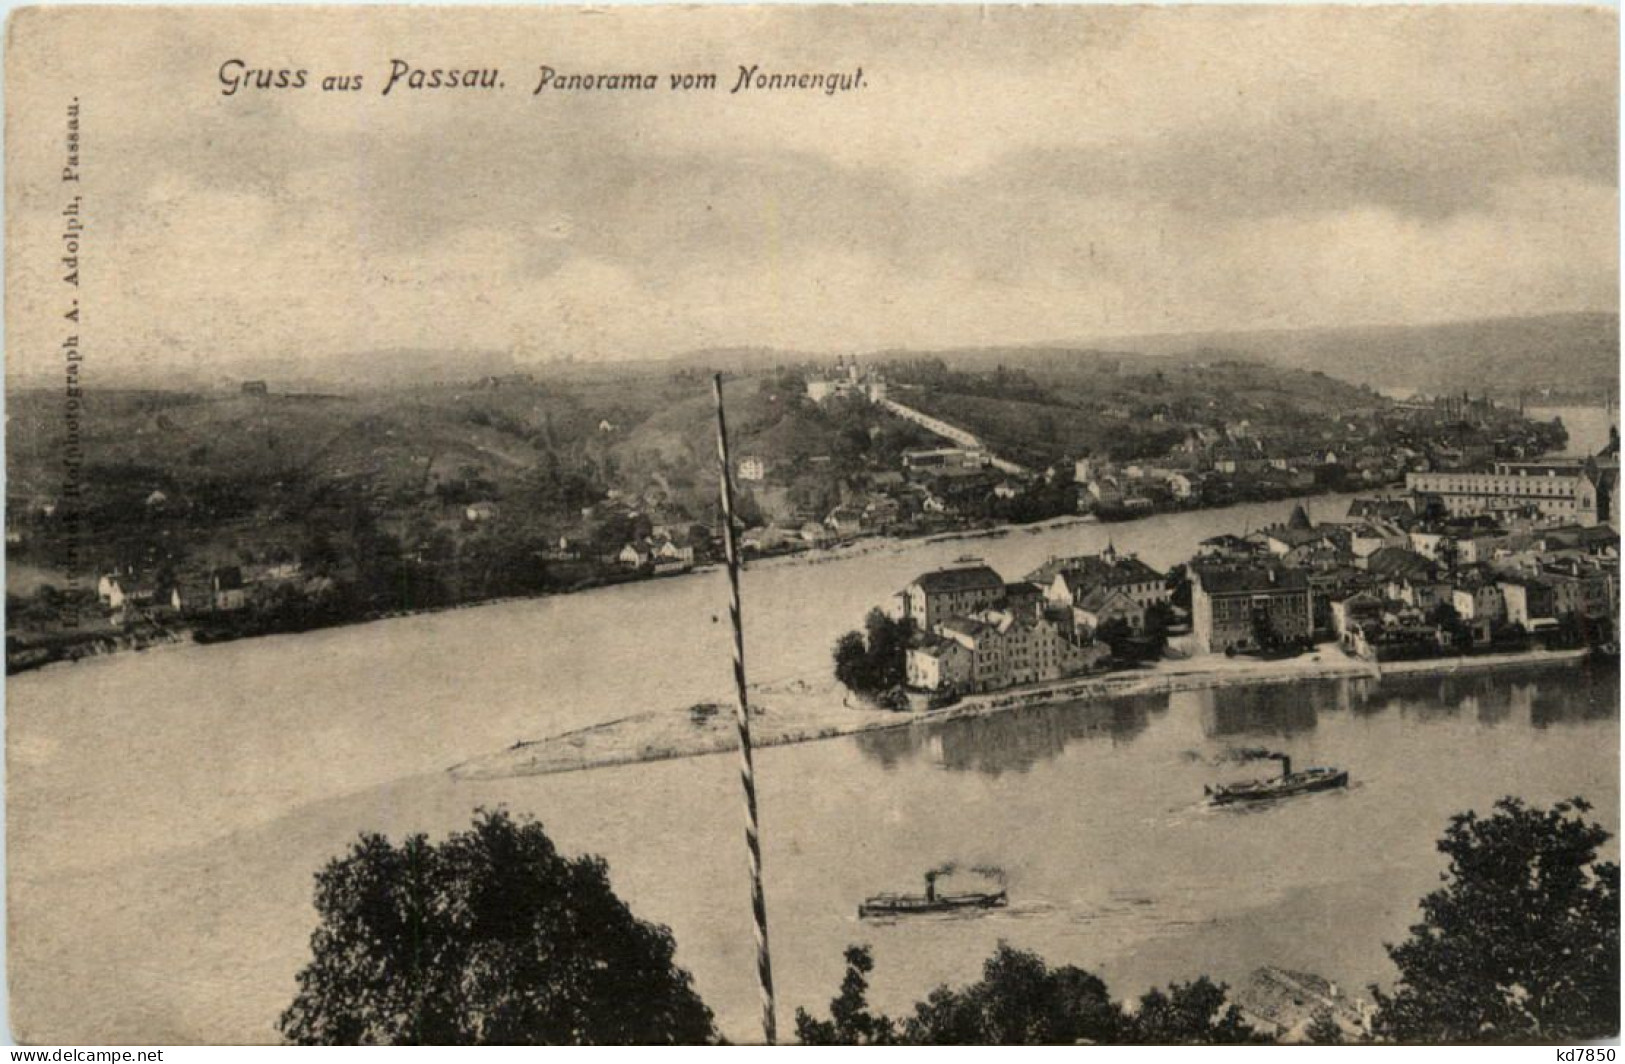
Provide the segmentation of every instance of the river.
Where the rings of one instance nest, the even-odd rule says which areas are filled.
[[[639,915],[673,927],[679,955],[731,1038],[753,1037],[756,1009],[737,779],[732,757],[711,757],[524,780],[453,782],[444,767],[524,738],[724,693],[729,681],[724,576],[717,573],[208,647],[180,646],[45,669],[7,681],[9,915],[14,1036],[33,1042],[270,1042],[309,949],[312,874],[363,831],[442,834],[466,825],[475,807],[501,804],[541,819],[564,849],[605,855],[617,889]],[[898,1010],[942,980],[970,980],[999,938],[1099,970],[1120,996],[1204,972],[1234,981],[1262,962],[1304,967],[1356,986],[1391,975],[1380,944],[1400,938],[1439,869],[1432,845],[1451,814],[1512,792],[1540,802],[1583,793],[1616,828],[1618,705],[1615,676],[1572,667],[1500,674],[1197,692],[1066,706],[760,752],[767,886],[783,1027],[797,1005],[822,1010],[839,983],[842,947],[863,940],[876,946],[875,999]],[[1202,537],[1285,519],[1289,503],[948,542],[906,544],[832,561],[759,564],[744,577],[750,669],[758,682],[824,672],[833,638],[914,574],[973,551],[1013,579],[1052,555],[1098,551],[1110,541],[1161,568],[1187,557]],[[1352,770],[1356,787],[1260,813],[1209,813],[1197,806],[1203,783],[1247,770],[1211,764],[1230,746],[1267,744]],[[860,925],[854,908],[866,893],[916,887],[920,871],[948,860],[1004,868],[1015,904],[979,919]],[[1312,499],[1314,514],[1341,515],[1347,500]]]
[[[1569,442],[1561,454],[1579,456],[1595,455],[1609,444],[1610,430],[1618,425],[1617,412],[1604,406],[1585,407],[1526,407],[1526,415],[1533,420],[1549,420],[1555,417],[1561,417],[1569,434]]]

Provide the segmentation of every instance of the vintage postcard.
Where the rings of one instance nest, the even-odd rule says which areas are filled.
[[[28,7],[11,13],[5,37],[6,941],[11,1037],[29,1045],[358,1044],[1584,1044],[1619,1034],[1619,14],[1587,6],[808,6],[760,7]]]

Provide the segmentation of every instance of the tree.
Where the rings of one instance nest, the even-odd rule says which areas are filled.
[[[1192,982],[1169,985],[1167,992],[1155,988],[1142,996],[1133,1024],[1132,1041],[1141,1044],[1214,1045],[1255,1043],[1268,1040],[1244,1022],[1238,1006],[1228,1003],[1226,985],[1203,976]]]
[[[1339,1045],[1345,1042],[1344,1032],[1329,1009],[1321,1009],[1316,1011],[1305,1033],[1305,1042],[1314,1045]]]
[[[1114,658],[1127,659],[1135,656],[1132,641],[1135,634],[1125,618],[1119,617],[1111,617],[1102,623],[1094,633],[1095,640],[1110,647]]]
[[[671,963],[675,947],[669,929],[638,920],[609,887],[607,864],[598,856],[562,857],[540,824],[481,809],[471,828],[435,845],[420,833],[395,846],[379,834],[367,834],[316,875],[315,903],[321,921],[311,939],[313,959],[298,976],[299,991],[278,1025],[286,1038],[296,1044],[694,1044],[714,1039],[711,1013],[692,989],[690,974]]]
[[[907,650],[914,633],[913,621],[908,618],[894,619],[877,608],[871,610],[866,619],[867,643],[876,684],[882,689],[889,689],[902,685],[906,679],[906,662]]]
[[[888,1045],[897,1043],[897,1024],[887,1016],[870,1014],[867,1003],[868,975],[874,967],[869,946],[850,946],[845,953],[846,968],[839,995],[830,1003],[831,1020],[825,1021],[816,1020],[803,1009],[798,1008],[795,1017],[796,1037],[801,1044],[822,1046],[845,1045]]]
[[[871,686],[868,668],[868,657],[863,635],[856,631],[849,631],[838,638],[833,651],[836,678],[839,682],[855,691],[867,691]]]
[[[1452,602],[1441,600],[1434,605],[1427,615],[1428,622],[1451,631],[1461,624],[1461,618],[1459,612],[1455,607]]]
[[[1118,1042],[1125,1027],[1122,1012],[1098,976],[1070,965],[1051,969],[1039,956],[1001,943],[984,965],[981,981],[961,988],[938,987],[905,1022],[870,1013],[866,1000],[867,976],[874,966],[867,946],[847,949],[847,964],[840,995],[831,1002],[831,1020],[821,1021],[798,1009],[796,1023],[798,1040],[812,1045],[1020,1045]]]
[[[1611,836],[1602,827],[1581,818],[1592,807],[1579,797],[1541,810],[1509,797],[1496,802],[1494,814],[1481,819],[1473,811],[1454,816],[1437,848],[1450,859],[1442,888],[1421,899],[1423,918],[1404,943],[1387,948],[1401,975],[1391,998],[1373,987],[1378,1007],[1374,1028],[1380,1037],[1405,1042],[1568,1042],[1611,1036],[1619,1031],[1619,870],[1617,864],[1597,861],[1597,849]]]
[[[1165,586],[1171,592],[1170,605],[1188,611],[1192,609],[1192,588],[1188,568],[1183,562],[1170,569],[1166,577]]]
[[[1168,634],[1174,623],[1175,617],[1172,606],[1164,602],[1155,602],[1146,609],[1143,635],[1146,656],[1153,657],[1160,656],[1168,641]]]
[[[1125,1024],[1120,1007],[1110,999],[1105,983],[1094,974],[1070,965],[1051,969],[1037,954],[1016,950],[1003,942],[984,964],[982,981],[957,990],[941,986],[916,1007],[916,1014],[906,1022],[904,1041],[910,1044],[939,1045],[1019,1045],[1120,1042]]]
[[[839,638],[833,650],[836,679],[857,693],[872,696],[892,691],[905,683],[907,672],[907,651],[915,632],[913,621],[909,618],[893,619],[877,608],[870,611],[865,622],[865,633],[850,631]]]

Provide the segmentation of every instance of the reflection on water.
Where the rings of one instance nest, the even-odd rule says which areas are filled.
[[[1610,719],[1617,717],[1619,709],[1619,679],[1617,667],[1600,668],[1592,667],[1577,670],[1572,683],[1566,689],[1544,690],[1535,687],[1531,692],[1530,721],[1537,728]]]
[[[1195,691],[1204,733],[1210,738],[1220,739],[1244,736],[1271,737],[1289,737],[1310,732],[1316,728],[1318,711],[1335,708],[1339,681],[1303,685],[1278,685],[1253,688],[1230,687]]]
[[[885,768],[894,770],[901,762],[919,757],[948,770],[980,772],[994,777],[1006,772],[1025,772],[1038,763],[1058,757],[1073,741],[1105,739],[1113,744],[1130,742],[1147,728],[1151,715],[1167,711],[1169,698],[1165,694],[1056,705],[1027,707],[987,716],[857,735],[858,748]]]
[[[1362,677],[1289,684],[1226,687],[1182,692],[1179,699],[1195,707],[1204,737],[1211,740],[1281,740],[1313,734],[1323,714],[1343,714],[1366,720],[1388,714],[1423,723],[1468,718],[1484,725],[1526,724],[1537,728],[1610,719],[1619,713],[1618,673],[1615,668],[1567,663],[1529,669],[1469,672],[1440,675],[1404,674],[1379,680]],[[991,776],[1023,772],[1062,755],[1070,744],[1081,741],[1131,742],[1171,706],[1168,694],[1147,695],[1029,707],[991,715],[860,734],[855,739],[859,751],[888,771],[916,759],[953,771],[973,771]]]
[[[1431,674],[1409,674],[1383,678],[1380,684],[1369,683],[1361,695],[1357,712],[1370,715],[1391,711],[1423,721],[1470,715],[1483,724],[1526,723],[1538,728],[1608,719],[1617,715],[1619,704],[1618,668],[1567,662],[1529,669]]]

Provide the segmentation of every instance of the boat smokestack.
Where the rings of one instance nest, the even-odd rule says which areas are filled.
[[[937,873],[933,871],[926,874],[925,879],[925,895],[928,903],[936,901],[935,892],[935,884]]]
[[[1288,778],[1292,773],[1292,763],[1289,755],[1281,754],[1280,759],[1282,766],[1282,778]]]

